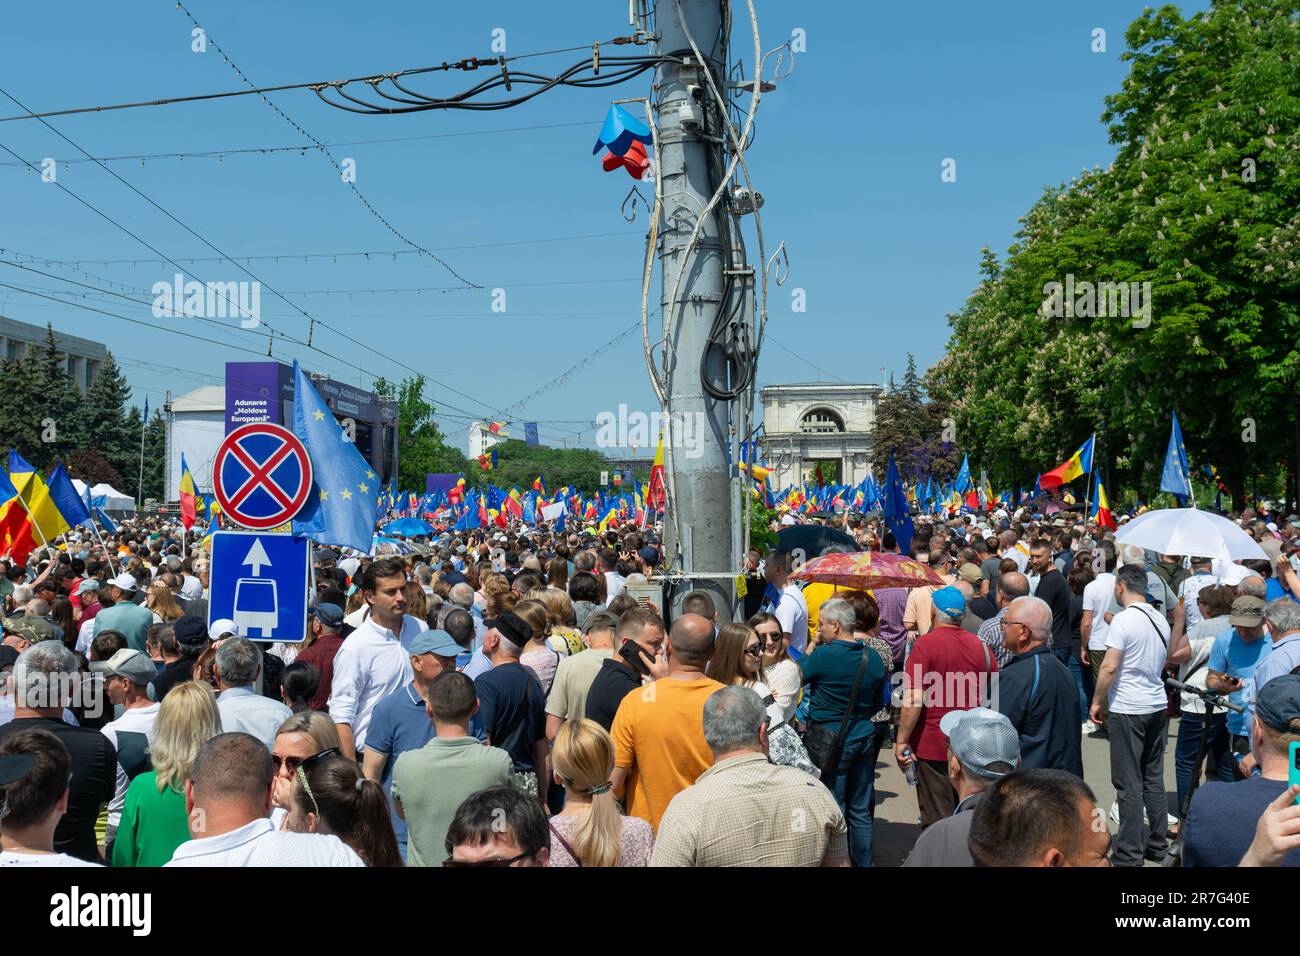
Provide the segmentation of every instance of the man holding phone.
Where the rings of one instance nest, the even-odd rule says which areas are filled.
[[[656,611],[638,607],[627,610],[619,619],[615,639],[615,653],[602,663],[592,682],[586,699],[585,716],[597,722],[608,731],[623,699],[629,692],[639,689],[644,681],[652,681],[668,675],[668,667],[664,652],[665,633],[662,620]]]
[[[1255,670],[1271,651],[1271,642],[1263,639],[1265,634],[1263,623],[1264,600],[1245,594],[1234,600],[1229,620],[1232,629],[1221,634],[1216,638],[1208,660],[1206,686],[1211,692],[1229,695],[1231,700],[1245,709],[1243,713],[1227,711],[1227,726],[1234,753],[1250,755],[1250,748],[1248,716],[1253,696]],[[1243,770],[1249,773],[1249,763]]]

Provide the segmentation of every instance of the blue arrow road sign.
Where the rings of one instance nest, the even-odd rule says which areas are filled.
[[[223,619],[233,620],[239,634],[255,641],[299,643],[305,639],[309,580],[309,540],[282,533],[253,533],[220,531],[213,535],[208,624]]]

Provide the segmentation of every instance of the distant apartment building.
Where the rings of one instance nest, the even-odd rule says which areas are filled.
[[[67,373],[83,393],[90,385],[107,356],[107,347],[103,344],[54,330],[56,345]],[[0,315],[0,357],[15,361],[23,359],[33,347],[41,354],[44,349],[47,332],[46,327],[22,322]]]

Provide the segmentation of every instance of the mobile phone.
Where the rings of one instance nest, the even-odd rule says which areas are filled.
[[[642,676],[649,676],[650,672],[641,657],[643,650],[635,641],[625,639],[619,650],[620,655],[629,667]]]
[[[1289,755],[1290,759],[1289,763],[1288,786],[1300,784],[1300,742],[1292,742],[1289,746]],[[1296,803],[1300,805],[1300,797],[1297,797]]]

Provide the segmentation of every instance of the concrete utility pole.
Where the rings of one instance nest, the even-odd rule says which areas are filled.
[[[681,58],[656,69],[655,94],[661,184],[664,200],[659,252],[662,272],[661,314],[673,317],[667,349],[671,356],[667,385],[671,445],[668,464],[672,497],[665,532],[666,554],[673,557],[680,545],[682,571],[708,574],[735,573],[740,566],[733,533],[733,499],[728,456],[730,403],[708,396],[701,381],[701,360],[708,347],[709,330],[723,301],[725,260],[719,218],[730,214],[725,194],[700,228],[694,249],[686,248],[697,218],[717,188],[724,164],[722,142],[725,133],[722,117],[679,18],[676,0],[667,0],[658,6],[656,53]],[[709,62],[719,89],[726,89],[726,37],[720,39],[722,5],[716,0],[681,0],[680,8],[694,40]],[[686,591],[697,588],[713,591],[721,620],[730,620],[734,585],[722,578],[689,581],[669,597],[674,615]],[[726,380],[726,361],[719,348],[711,350],[706,367],[714,380]],[[688,270],[677,287],[681,270]]]

